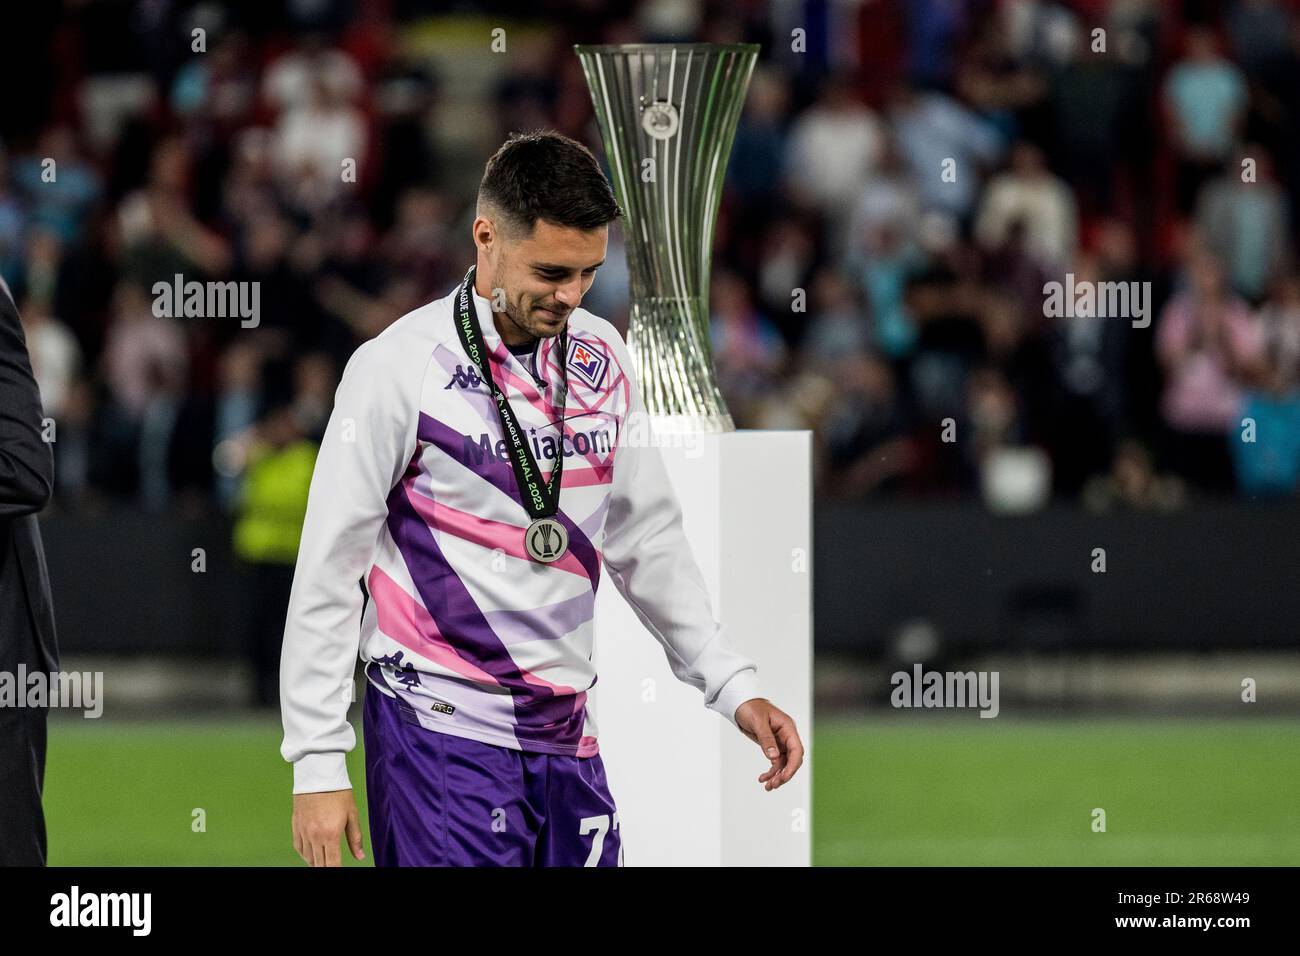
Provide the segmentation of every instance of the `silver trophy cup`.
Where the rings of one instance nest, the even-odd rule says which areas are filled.
[[[757,44],[697,44],[576,45],[602,134],[616,196],[623,211],[631,289],[631,303],[628,342],[647,409],[663,430],[717,432],[735,429],[712,364],[709,313],[711,246],[727,163],[751,74],[760,51]]]

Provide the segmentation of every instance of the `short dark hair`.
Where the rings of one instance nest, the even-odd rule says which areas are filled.
[[[523,133],[513,133],[488,161],[478,194],[480,206],[485,203],[507,221],[498,224],[510,237],[530,235],[538,218],[559,226],[588,230],[597,228],[619,218],[621,213],[609,182],[591,151],[579,142],[554,131],[545,130]]]

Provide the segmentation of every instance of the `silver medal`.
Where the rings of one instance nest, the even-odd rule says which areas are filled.
[[[541,563],[551,563],[563,556],[567,549],[568,535],[563,525],[554,517],[544,517],[532,520],[525,533],[525,547],[530,557]]]

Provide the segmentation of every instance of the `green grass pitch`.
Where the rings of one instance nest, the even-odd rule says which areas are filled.
[[[992,720],[891,716],[862,719],[826,718],[815,725],[812,825],[816,865],[1300,865],[1300,726],[1288,720]],[[51,722],[45,799],[52,865],[301,865],[290,843],[290,768],[279,758],[279,720],[179,720],[145,723],[59,717]],[[352,780],[361,787],[365,777],[359,748],[348,758]],[[1106,833],[1092,832],[1093,808],[1106,812]],[[195,810],[203,810],[206,830],[194,828]]]

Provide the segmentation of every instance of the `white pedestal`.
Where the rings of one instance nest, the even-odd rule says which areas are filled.
[[[757,746],[720,715],[705,708],[701,693],[673,677],[662,648],[641,624],[607,577],[602,580],[596,603],[594,660],[599,678],[593,693],[603,760],[618,813],[625,865],[811,865],[812,614],[811,593],[811,432],[742,431],[661,439],[684,444],[659,449],[683,509],[685,530],[709,588],[715,613],[732,645],[756,662],[764,696],[793,717],[808,753],[796,777],[776,791],[766,791],[756,778],[770,765]]]

